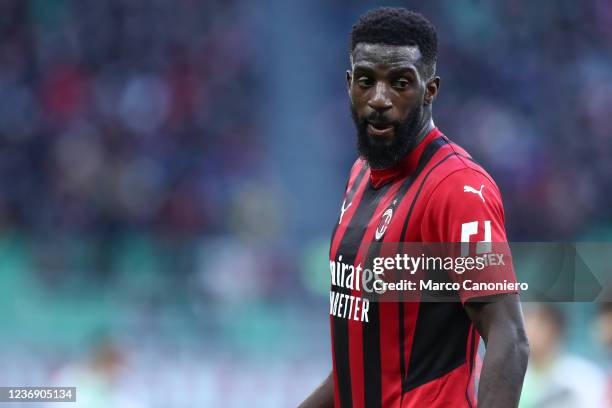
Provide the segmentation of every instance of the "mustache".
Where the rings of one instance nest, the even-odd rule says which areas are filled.
[[[399,126],[399,122],[388,119],[385,114],[375,111],[374,111],[366,116],[360,117],[359,120],[361,126],[365,127],[370,123],[379,127],[388,127],[392,126],[396,128]]]

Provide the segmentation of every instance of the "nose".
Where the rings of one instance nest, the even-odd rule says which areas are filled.
[[[389,94],[387,85],[383,82],[378,82],[375,87],[374,92],[372,96],[368,102],[368,106],[374,110],[378,111],[380,113],[389,110],[392,106],[391,99]]]

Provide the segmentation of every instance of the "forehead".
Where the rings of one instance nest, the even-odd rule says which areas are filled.
[[[352,54],[352,65],[389,65],[398,66],[415,67],[421,57],[421,53],[418,46],[399,46],[379,44],[362,43],[358,43],[355,47]]]

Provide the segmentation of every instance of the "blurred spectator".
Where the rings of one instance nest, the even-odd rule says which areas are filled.
[[[612,406],[612,303],[607,302],[600,304],[597,316],[595,321],[596,325],[596,332],[597,338],[600,344],[603,345],[605,352],[605,367],[607,374],[607,397],[609,406]]]
[[[116,390],[121,389],[121,384],[125,364],[123,351],[110,341],[97,342],[96,346],[91,348],[83,361],[66,367],[53,378],[54,384],[68,384],[77,388],[77,399],[79,406],[84,408],[121,407],[128,405],[119,403]],[[137,390],[133,389],[129,406],[139,407],[143,405],[137,403],[135,399]]]
[[[526,327],[531,349],[530,359],[521,397],[520,408],[581,408],[585,407],[602,408],[607,407],[605,395],[605,377],[602,371],[596,365],[581,357],[567,351],[564,342],[567,326],[566,317],[562,310],[552,304],[542,304],[530,306],[526,311]]]

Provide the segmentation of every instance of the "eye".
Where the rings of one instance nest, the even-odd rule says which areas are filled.
[[[403,89],[407,88],[410,84],[410,81],[405,78],[398,78],[393,82],[392,86],[397,89]]]
[[[371,78],[364,76],[360,77],[359,77],[356,82],[359,87],[366,88],[370,87],[374,85],[374,81]]]

